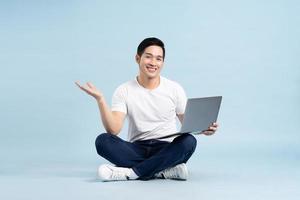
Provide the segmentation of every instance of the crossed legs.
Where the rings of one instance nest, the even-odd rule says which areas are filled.
[[[138,175],[140,180],[145,180],[153,178],[155,174],[163,170],[181,163],[186,163],[191,156],[195,150],[197,143],[195,137],[189,134],[185,134],[181,135],[174,139],[171,143],[163,141],[155,140],[151,140],[137,141],[132,143],[125,141],[118,137],[114,135],[107,133],[102,133],[97,137],[95,142],[96,148],[98,154],[112,163],[119,167],[123,167],[132,168],[134,172]]]

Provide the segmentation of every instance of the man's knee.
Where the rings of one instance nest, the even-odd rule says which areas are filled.
[[[184,147],[185,151],[194,152],[195,149],[197,145],[197,141],[195,137],[193,135],[189,134],[185,134],[181,136],[180,135],[182,142],[182,143]]]
[[[112,135],[108,133],[103,133],[99,135],[98,135],[95,141],[95,144],[97,152],[100,156],[103,156],[103,154],[106,150],[107,145],[109,144],[109,140],[111,139]]]

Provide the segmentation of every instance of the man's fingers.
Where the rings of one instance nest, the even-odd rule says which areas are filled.
[[[218,129],[216,127],[212,126],[207,129],[210,131],[216,131]]]
[[[215,123],[212,123],[211,126],[209,126],[207,130],[202,131],[200,134],[202,133],[203,134],[208,136],[212,135],[216,132],[218,128],[217,129],[218,125],[215,121]]]
[[[80,83],[79,81],[75,81],[75,83],[78,87],[82,89],[83,87]]]
[[[80,85],[80,83],[79,82],[75,82],[76,85],[81,89],[85,91],[86,91],[86,88],[84,86]]]
[[[86,86],[82,86],[78,83],[75,84],[82,90],[88,93],[89,95],[91,93],[90,89]]]
[[[218,125],[215,121],[214,123],[212,123],[213,128],[214,127],[218,127]]]
[[[208,135],[210,135],[214,134],[214,131],[210,131],[206,130],[208,131],[203,131],[203,134]]]
[[[90,93],[91,86],[88,82],[86,85],[80,85],[80,83],[81,82],[77,81],[75,83],[78,87],[86,92]]]
[[[93,83],[88,82],[87,81],[87,86],[92,89],[96,87],[92,84]]]
[[[84,86],[79,87],[86,92],[89,93],[89,89]]]
[[[75,84],[79,87],[81,88],[80,82],[78,81],[76,81]]]

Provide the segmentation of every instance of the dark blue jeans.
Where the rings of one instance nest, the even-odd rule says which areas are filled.
[[[147,180],[153,178],[155,173],[159,172],[167,168],[172,167],[178,164],[182,163],[186,163],[196,149],[197,141],[193,135],[187,134],[180,135],[171,142],[161,141],[152,139],[148,140],[129,142],[123,140],[117,136],[108,133],[104,133],[99,135],[96,139],[95,143],[98,154],[112,163],[119,167],[123,167],[132,168],[134,172],[138,175],[140,180]]]

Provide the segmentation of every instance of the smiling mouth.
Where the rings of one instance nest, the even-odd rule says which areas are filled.
[[[157,71],[158,68],[156,67],[146,67],[149,72],[153,72]]]

